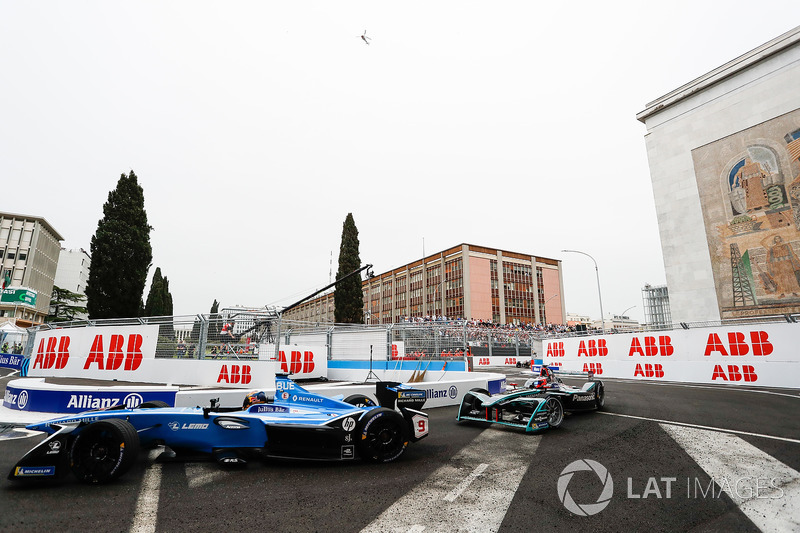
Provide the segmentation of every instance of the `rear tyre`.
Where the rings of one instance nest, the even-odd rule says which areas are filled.
[[[372,407],[378,405],[373,399],[368,396],[361,394],[353,394],[344,399],[344,402],[357,407]]]
[[[399,413],[387,408],[378,408],[369,411],[361,418],[359,431],[361,435],[357,445],[361,457],[366,460],[378,463],[390,462],[400,457],[404,452],[409,440],[407,423]]]
[[[596,386],[595,385],[596,391],[595,400],[596,410],[602,410],[604,406],[605,400],[604,386],[602,382],[598,382]]]
[[[85,483],[103,484],[112,481],[126,472],[136,460],[140,447],[138,435],[133,426],[127,421],[120,419],[108,419],[91,423],[80,432],[73,442],[70,451],[70,460],[72,471],[79,480]]]
[[[564,419],[564,410],[561,401],[556,397],[550,395],[545,402],[545,407],[548,411],[548,415],[547,422],[549,427],[554,428],[559,428]]]
[[[141,409],[154,408],[158,408],[171,407],[167,402],[156,400],[144,402],[137,407]]]

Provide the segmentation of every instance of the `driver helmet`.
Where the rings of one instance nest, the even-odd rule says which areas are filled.
[[[246,409],[253,405],[267,403],[267,398],[266,394],[262,391],[250,391],[245,397],[243,403],[243,409]]]

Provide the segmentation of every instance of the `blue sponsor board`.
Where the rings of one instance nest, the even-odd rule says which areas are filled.
[[[176,391],[127,391],[123,390],[107,391],[82,391],[29,389],[15,385],[7,385],[3,401],[3,406],[13,410],[53,413],[78,413],[91,410],[104,409],[115,407],[134,408],[145,402],[154,401],[162,401],[170,405],[175,405]]]
[[[14,477],[31,477],[50,476],[54,476],[56,467],[54,466],[19,466],[14,469]]]
[[[490,394],[498,394],[502,392],[505,392],[506,388],[506,379],[505,378],[501,379],[488,380],[487,385],[488,390]]]
[[[0,367],[9,368],[15,370],[20,370],[23,364],[25,357],[21,355],[12,354],[0,353]]]

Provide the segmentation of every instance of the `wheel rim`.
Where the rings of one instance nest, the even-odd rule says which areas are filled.
[[[110,430],[101,428],[80,434],[72,449],[73,468],[85,479],[104,479],[113,473],[121,458],[122,448],[122,443],[119,437]]]
[[[402,446],[402,437],[400,428],[390,422],[377,423],[377,427],[373,426],[369,432],[367,438],[368,443],[371,449],[375,451],[379,455],[385,455],[397,450]]]
[[[548,424],[551,426],[555,426],[559,425],[563,418],[563,409],[561,405],[558,401],[553,398],[548,400],[549,415],[548,418]]]

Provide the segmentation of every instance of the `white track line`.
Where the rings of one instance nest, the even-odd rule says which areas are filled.
[[[712,431],[741,435],[751,436],[768,439],[800,444],[800,440],[789,438],[749,432],[694,424],[650,418],[632,415],[602,411],[596,411],[600,414],[628,418],[653,422],[670,425],[687,427]]]
[[[193,489],[213,483],[226,475],[216,463],[211,464],[207,463],[185,463],[185,469],[188,487]]]
[[[662,428],[682,447],[755,525],[763,531],[800,531],[800,473],[740,438],[729,434],[681,426],[662,424]],[[692,496],[692,489],[687,486],[688,496]]]
[[[418,532],[426,531],[490,533],[498,530],[517,489],[541,440],[541,436],[486,429],[474,441],[396,502],[365,528],[363,532]]]
[[[154,461],[164,449],[160,447],[150,451],[148,458],[151,464],[147,468],[145,472],[136,506],[133,522],[130,529],[130,533],[152,533],[156,531],[161,481],[162,465]]]

